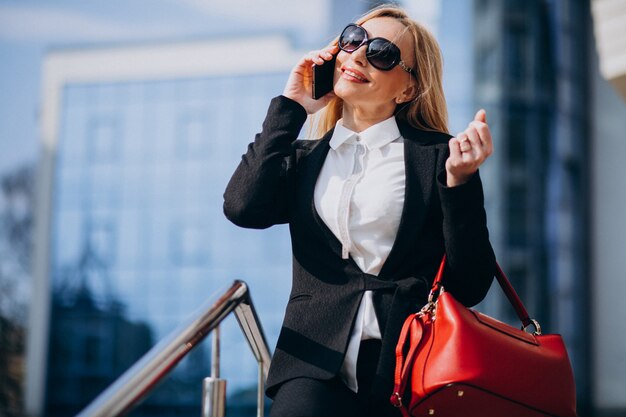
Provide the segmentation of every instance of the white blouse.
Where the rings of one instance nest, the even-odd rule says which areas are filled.
[[[405,181],[404,144],[394,116],[357,134],[343,126],[342,120],[337,121],[330,143],[330,149],[317,181],[314,196],[314,201],[317,212],[342,245],[342,255],[345,260],[350,256],[364,273],[378,275],[392,248],[399,226],[404,201]],[[372,291],[366,291],[360,305],[341,371],[341,378],[352,391],[357,392],[356,365],[361,340],[380,339],[381,335],[372,300]]]

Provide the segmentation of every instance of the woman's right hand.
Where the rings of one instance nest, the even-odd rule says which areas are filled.
[[[327,105],[335,96],[332,91],[324,96],[317,100],[312,98],[312,88],[313,64],[321,65],[326,61],[330,61],[339,50],[338,46],[334,45],[323,49],[311,52],[301,58],[291,72],[283,92],[284,96],[297,102],[305,108],[307,114],[312,114],[318,111]]]

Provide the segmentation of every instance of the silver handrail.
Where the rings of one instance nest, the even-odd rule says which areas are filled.
[[[245,282],[237,280],[215,301],[210,300],[199,309],[182,325],[173,331],[149,351],[76,416],[81,417],[114,417],[126,414],[158,384],[174,367],[178,363],[234,310],[237,319],[259,365],[259,388],[258,405],[262,410],[263,404],[262,388],[267,375],[271,358],[266,339],[250,296],[248,287]]]

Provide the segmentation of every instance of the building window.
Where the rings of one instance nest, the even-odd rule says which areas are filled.
[[[90,219],[88,226],[88,231],[89,247],[96,259],[103,264],[109,266],[114,262],[115,246],[115,230],[112,219]]]
[[[508,142],[507,140],[508,148],[508,158],[510,163],[517,166],[524,165],[526,160],[526,130],[527,128],[523,115],[514,116],[509,120],[508,129]]]
[[[497,83],[498,55],[495,46],[491,44],[486,44],[480,46],[477,52],[477,80],[481,83]]]
[[[508,87],[519,91],[525,88],[527,76],[527,64],[529,59],[528,55],[527,40],[528,35],[524,25],[517,23],[511,23],[506,34],[505,51],[507,73],[506,78]]]
[[[178,118],[177,125],[177,135],[176,142],[177,155],[182,159],[202,159],[207,158],[210,154],[210,148],[209,121],[210,113],[197,111],[191,112],[187,111]]]
[[[120,152],[119,148],[121,141],[120,137],[121,133],[120,124],[118,118],[114,116],[97,116],[88,122],[88,144],[87,148],[88,152],[87,159],[94,163],[111,163],[115,161]]]
[[[483,12],[489,10],[492,6],[492,0],[476,0],[476,9],[478,13]]]
[[[511,2],[507,2],[506,6],[506,10],[507,14],[512,15],[514,15],[522,17],[522,18],[527,15],[527,7],[528,9],[526,2],[520,1],[515,1]]]
[[[103,342],[100,338],[94,335],[86,335],[84,341],[83,352],[84,366],[89,367],[97,368],[102,363],[100,363],[102,359],[100,353],[100,348]]]
[[[508,205],[507,215],[508,219],[508,241],[510,246],[515,247],[524,247],[527,243],[527,237],[528,229],[526,220],[528,193],[525,184],[509,184],[507,199]]]
[[[208,260],[208,249],[210,245],[208,234],[208,228],[199,220],[197,221],[185,220],[173,222],[170,231],[170,250],[172,262],[176,265],[183,266],[199,266],[207,264]]]

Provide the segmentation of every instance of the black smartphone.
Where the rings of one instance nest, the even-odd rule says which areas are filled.
[[[333,82],[336,56],[335,56],[329,61],[325,61],[325,63],[321,65],[313,65],[312,90],[312,96],[316,101],[328,93],[333,89]]]

